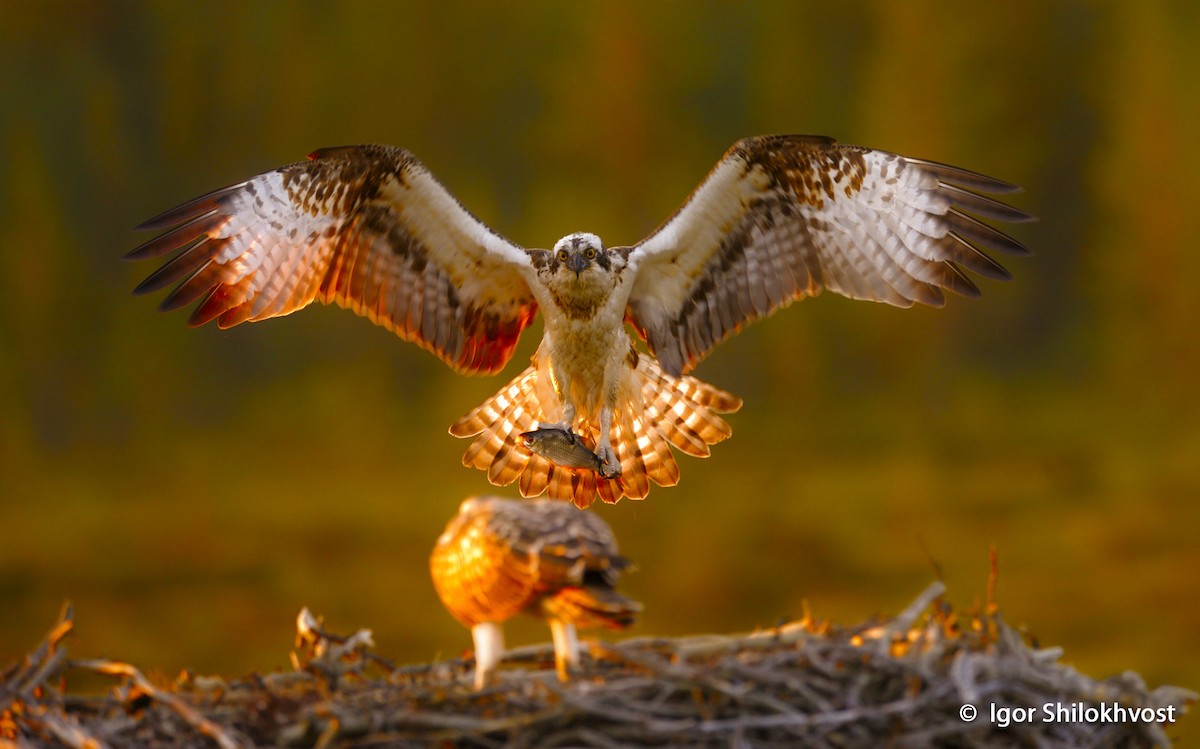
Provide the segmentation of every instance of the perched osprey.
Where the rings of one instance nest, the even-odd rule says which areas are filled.
[[[944,304],[944,290],[971,297],[980,293],[963,269],[1002,280],[1009,274],[980,248],[1026,255],[1023,245],[974,217],[1010,222],[1028,221],[1031,216],[979,193],[1011,193],[1019,188],[974,172],[811,136],[778,135],[748,138],[735,143],[673,216],[635,246],[607,247],[595,233],[570,233],[547,250],[518,247],[475,219],[408,151],[383,145],[321,149],[302,161],[200,197],[142,224],[142,228],[167,231],[128,254],[146,259],[183,249],[135,289],[139,294],[179,282],[161,306],[169,310],[200,300],[189,320],[195,326],[216,319],[221,327],[284,315],[317,301],[345,306],[430,351],[461,373],[496,373],[509,361],[520,334],[541,308],[545,333],[528,369],[449,429],[458,437],[474,437],[463,463],[485,470],[496,486],[518,481],[522,496],[550,495],[586,507],[598,496],[607,502],[647,496],[650,482],[674,486],[680,474],[670,446],[699,457],[732,432],[720,415],[740,408],[741,400],[686,374],[716,346],[754,320],[825,288],[846,296],[903,306]],[[560,466],[523,446],[518,436],[545,423],[571,429],[600,457],[601,471]],[[626,323],[647,343],[649,355],[634,348]]]
[[[617,592],[614,587],[621,572],[632,565],[617,553],[617,546],[610,528],[597,514],[579,512],[565,503],[546,500],[525,501],[487,497],[467,499],[439,538],[430,559],[431,577],[441,600],[454,617],[472,630],[476,660],[475,687],[480,689],[504,653],[502,622],[524,611],[547,620],[551,627],[559,676],[565,680],[568,667],[578,665],[576,626],[621,628],[631,625],[642,606]]]

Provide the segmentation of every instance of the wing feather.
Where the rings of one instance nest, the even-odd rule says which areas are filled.
[[[152,258],[178,252],[134,290],[142,294],[178,284],[162,303],[167,310],[201,300],[188,322],[197,325],[216,319],[221,327],[289,314],[315,301],[339,304],[432,352],[462,372],[496,372],[509,360],[518,338],[537,310],[527,279],[532,270],[527,253],[478,222],[408,151],[386,146],[354,146],[316,151],[309,159],[199,197],[147,221],[139,228],[164,232],[127,254],[130,259]]]
[[[568,504],[551,500],[505,500],[497,498],[477,498],[464,505],[465,518],[480,529],[491,545],[514,559],[537,561],[532,564],[510,565],[529,576],[524,588],[541,593],[567,586],[583,585],[585,572],[616,573],[628,567],[630,562],[619,556],[613,532],[597,514],[580,511]]]
[[[765,136],[740,140],[722,158],[676,214],[628,252],[628,265],[634,272],[626,315],[670,375],[689,372],[710,350],[745,325],[799,299],[827,289],[846,296],[906,307],[915,304],[942,305],[945,290],[974,297],[980,292],[962,268],[988,278],[1007,279],[1010,274],[983,250],[1023,256],[1029,252],[1017,241],[979,219],[1016,223],[1033,219],[1029,214],[980,193],[1008,194],[1018,187],[968,170],[840,143],[816,136]]]

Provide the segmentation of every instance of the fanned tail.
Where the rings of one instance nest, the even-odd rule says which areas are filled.
[[[621,476],[606,480],[591,470],[563,467],[529,451],[519,442],[519,433],[536,429],[539,422],[548,420],[537,393],[538,367],[528,367],[510,383],[450,427],[452,436],[473,439],[463,456],[463,465],[486,471],[491,484],[505,486],[517,481],[523,497],[536,497],[547,491],[552,499],[571,502],[584,509],[598,499],[612,504],[624,497],[640,500],[648,495],[651,483],[671,487],[679,481],[679,468],[670,446],[695,457],[708,457],[711,446],[731,436],[731,428],[718,414],[736,411],[741,405],[741,399],[690,376],[673,377],[665,373],[652,357],[639,356],[631,377],[633,403],[619,403],[612,426],[611,441],[621,465]],[[587,446],[594,450],[597,443],[597,427],[593,422],[580,420],[573,427]]]

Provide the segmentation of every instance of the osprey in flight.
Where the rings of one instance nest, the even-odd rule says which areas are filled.
[[[714,347],[748,324],[821,289],[898,306],[944,304],[944,290],[972,297],[980,292],[963,270],[1002,280],[1009,274],[981,250],[1027,255],[1024,246],[978,219],[1020,223],[1032,217],[982,193],[1012,193],[1018,187],[974,172],[811,136],[776,135],[747,138],[734,144],[673,216],[636,245],[607,247],[595,233],[571,233],[547,249],[527,249],[510,242],[473,217],[409,151],[383,145],[320,149],[304,160],[197,198],[138,227],[166,232],[128,253],[134,259],[179,252],[135,289],[139,293],[177,284],[161,305],[168,310],[199,301],[188,322],[196,326],[215,319],[222,328],[288,314],[316,301],[337,303],[429,350],[461,374],[496,373],[509,361],[520,335],[541,308],[545,333],[528,369],[450,428],[452,435],[473,438],[462,462],[486,471],[493,485],[519,484],[522,495],[572,500],[579,506],[647,496],[650,481],[669,487],[680,475],[671,447],[701,458],[732,432],[720,415],[740,408],[740,399],[687,375]],[[570,430],[599,457],[600,471],[557,464],[519,438],[544,424]],[[635,348],[625,324],[647,343],[649,355]]]
[[[551,627],[558,675],[565,680],[568,667],[579,664],[576,626],[622,628],[632,624],[642,605],[617,592],[614,587],[621,573],[633,565],[617,553],[617,545],[609,526],[596,513],[582,513],[562,502],[509,500],[493,497],[467,499],[439,538],[430,559],[431,576],[439,596],[454,617],[472,630],[476,660],[475,687],[480,689],[504,653],[502,622],[524,611],[548,620]]]

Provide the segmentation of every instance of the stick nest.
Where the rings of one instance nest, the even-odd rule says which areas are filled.
[[[1096,681],[1060,663],[1060,648],[1034,648],[989,605],[982,611],[958,615],[942,600],[943,586],[936,582],[895,618],[843,628],[809,618],[745,635],[631,639],[618,643],[590,642],[580,670],[567,684],[554,678],[552,649],[547,644],[510,651],[498,676],[484,691],[472,691],[470,658],[400,667],[374,654],[367,629],[345,637],[323,631],[319,620],[302,610],[291,671],[229,679],[182,674],[173,684],[154,683],[131,665],[112,660],[68,660],[62,641],[73,626],[70,606],[34,653],[0,673],[0,747],[314,747],[452,746],[475,747],[796,747],[1002,747],[1165,746],[1173,724],[1149,722],[1023,722],[1001,729],[989,719],[991,706],[1040,708],[1046,702],[1172,710],[1177,719],[1196,699],[1196,694],[1172,686],[1149,690],[1135,672]],[[112,675],[116,684],[104,695],[79,695],[68,689],[69,676],[80,669]],[[975,705],[979,716],[970,723],[959,717],[963,704]]]

